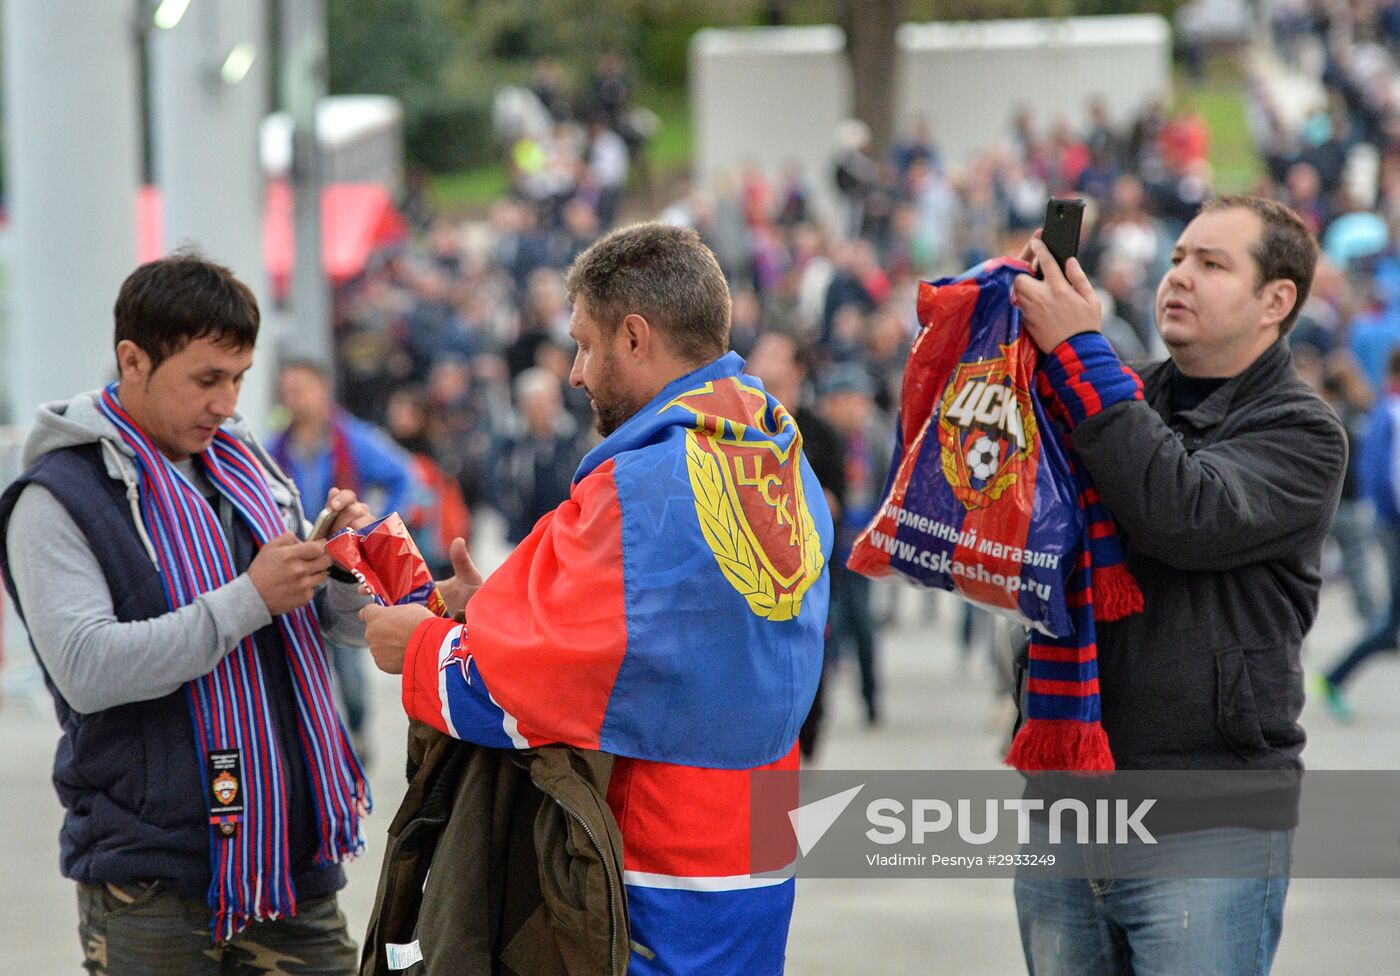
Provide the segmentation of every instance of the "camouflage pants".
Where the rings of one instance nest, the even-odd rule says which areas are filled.
[[[358,955],[334,896],[299,903],[296,916],[255,924],[228,941],[213,943],[209,933],[209,907],[201,900],[185,898],[163,891],[159,882],[127,885],[78,885],[79,929],[85,959],[84,971],[101,976],[341,976],[351,976],[357,971]]]

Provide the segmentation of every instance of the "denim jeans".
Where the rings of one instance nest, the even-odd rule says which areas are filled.
[[[1368,634],[1341,660],[1327,674],[1328,681],[1340,688],[1359,665],[1375,654],[1395,650],[1400,639],[1400,531],[1394,526],[1381,523],[1376,526],[1375,534],[1384,555],[1388,575],[1389,605],[1371,624]]]
[[[1369,511],[1364,503],[1356,500],[1342,500],[1328,534],[1338,543],[1341,560],[1341,567],[1351,589],[1356,613],[1364,621],[1371,622],[1377,611],[1373,593],[1370,551],[1373,535],[1373,526]]]
[[[340,695],[347,732],[356,738],[363,732],[368,708],[367,687],[365,673],[365,659],[369,657],[368,649],[363,647],[328,644],[337,689]]]
[[[1159,836],[1151,856],[1165,863],[1211,863],[1217,850],[1223,863],[1245,860],[1266,866],[1256,877],[1143,877],[1124,861],[1132,857],[1109,843],[1075,846],[1070,856],[1083,858],[1081,877],[1033,877],[1023,868],[1015,880],[1015,900],[1028,973],[1041,976],[1267,976],[1281,936],[1293,832],[1220,828]],[[1045,839],[1043,826],[1038,835],[1034,827],[1028,851],[1041,849]],[[1054,849],[1065,857],[1064,846]]]
[[[854,646],[860,679],[861,693],[870,721],[879,717],[879,686],[877,672],[877,638],[871,608],[871,580],[841,565],[833,565],[831,573],[831,600],[828,613],[829,633],[826,650],[828,662],[845,655],[848,644]]]

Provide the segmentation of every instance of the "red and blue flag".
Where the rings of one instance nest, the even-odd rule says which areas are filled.
[[[545,517],[471,599],[463,626],[431,620],[417,630],[404,663],[404,703],[409,714],[459,738],[506,749],[560,742],[618,756],[608,798],[623,834],[632,932],[640,947],[630,963],[634,973],[765,973],[781,971],[793,890],[793,879],[755,878],[749,859],[749,775],[756,768],[796,768],[796,736],[811,704],[822,665],[832,527],[823,492],[801,452],[801,435],[792,417],[731,354],[675,381],[583,459],[567,500]]]

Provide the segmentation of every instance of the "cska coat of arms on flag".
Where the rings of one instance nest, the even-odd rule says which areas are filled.
[[[694,414],[696,423],[686,436],[686,462],[701,532],[727,582],[744,597],[752,614],[774,621],[790,620],[799,613],[803,596],[820,575],[824,563],[820,539],[805,499],[799,468],[802,442],[793,417],[781,406],[771,407],[763,391],[747,385],[738,377],[728,377],[704,384],[673,399],[665,408],[680,407]]]

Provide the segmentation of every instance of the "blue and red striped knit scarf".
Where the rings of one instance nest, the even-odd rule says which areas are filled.
[[[241,778],[231,782],[237,793],[228,809],[242,812],[210,816],[212,936],[225,940],[254,922],[296,914],[296,898],[289,864],[286,772],[280,757],[257,646],[250,634],[208,674],[185,685],[207,798],[212,794],[207,756],[237,754]],[[319,623],[308,605],[275,618],[284,644],[296,694],[299,739],[305,756],[319,832],[318,864],[343,860],[363,849],[358,819],[370,809],[368,786],[335,709]],[[136,455],[142,520],[154,546],[168,606],[174,611],[236,578],[230,545],[210,504],[157,449],[119,403],[114,383],[100,396],[97,406]],[[221,429],[199,460],[211,482],[246,522],[260,546],[286,531],[263,470],[248,448]]]
[[[1073,343],[1068,342],[1040,360],[1037,376],[1038,395],[1052,421],[1076,480],[1079,502],[1086,518],[1083,545],[1067,582],[1066,599],[1074,626],[1073,633],[1057,638],[1032,631],[1029,649],[1026,719],[1014,739],[1004,761],[1021,771],[1061,770],[1089,773],[1114,771],[1115,763],[1101,719],[1098,671],[1096,621],[1114,621],[1143,610],[1143,596],[1127,567],[1115,523],[1076,456],[1069,435],[1073,426],[1109,403],[1142,398],[1142,382],[1130,369],[1108,363],[1086,364],[1079,360]]]

